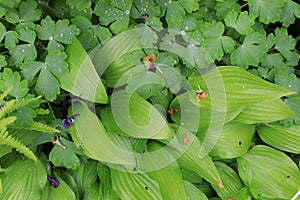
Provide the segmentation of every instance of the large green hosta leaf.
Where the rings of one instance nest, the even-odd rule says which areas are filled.
[[[299,189],[300,183],[300,172],[297,166],[288,156],[281,152],[272,148],[262,145],[258,145],[253,148],[250,152],[238,158],[237,157],[239,175],[245,184],[249,187],[252,194],[255,199],[290,199],[296,194]]]
[[[40,200],[67,200],[65,199],[71,200],[75,200],[77,199],[74,192],[73,191],[65,181],[60,177],[59,177],[57,173],[55,173],[55,177],[59,182],[60,183],[58,187],[56,188],[54,188],[49,182],[46,187],[44,191],[43,194],[43,198]],[[45,191],[45,190],[49,190],[47,191]]]
[[[120,91],[112,94],[111,102],[111,106],[112,114],[117,125],[124,133],[132,137],[141,138],[164,139],[168,139],[173,137],[173,131],[169,127],[165,119],[162,115],[156,108],[145,100],[135,93],[129,94],[124,91]]]
[[[264,123],[268,123],[288,118],[294,116],[294,114],[284,102],[280,99],[275,99],[275,100],[264,102],[263,103],[246,106],[243,110],[235,119],[237,121],[243,123],[249,124]]]
[[[161,200],[163,199],[160,192],[158,184],[145,173],[133,173],[114,170],[112,168],[111,172],[111,176],[112,184],[114,190],[118,195],[121,200],[142,200],[140,199],[147,200]]]
[[[64,73],[64,75],[58,78],[61,84],[61,88],[75,95],[87,100],[98,103],[107,103],[108,99],[105,88],[100,79],[97,73],[91,60],[86,52],[78,40],[74,40],[72,44],[67,47],[66,52],[68,56],[67,62],[69,63],[69,73]]]
[[[35,162],[29,159],[21,160],[23,159],[18,159],[10,166],[9,166],[1,176],[3,188],[2,194],[0,196],[0,200],[15,199],[41,199],[42,191],[46,184],[47,180],[47,174],[46,169],[42,163],[38,160]]]
[[[184,187],[185,187],[186,195],[186,199],[194,200],[199,199],[204,200],[208,200],[208,199],[204,193],[194,185],[191,183],[187,181],[183,181]]]
[[[173,161],[167,166],[155,171],[148,172],[148,175],[158,183],[160,190],[160,192],[164,200],[165,199],[180,200],[185,199],[185,193],[184,186],[182,180],[182,176],[180,168],[176,161]],[[153,145],[148,146],[151,151],[159,150],[162,147],[156,143],[152,143]],[[164,159],[166,157],[170,157],[172,161],[172,155],[168,152],[163,152],[164,155],[160,156]],[[149,158],[153,158],[148,161],[155,163],[156,162],[160,162],[159,160],[154,157]],[[169,186],[172,185],[172,187]]]
[[[191,132],[182,127],[178,127],[176,124],[172,126],[176,134],[176,139],[172,140],[168,145],[169,151],[171,151],[173,156],[177,158],[179,157],[178,162],[180,166],[191,170],[197,173],[201,177],[213,185],[215,185],[222,188],[223,185],[221,179],[217,170],[211,158],[207,155],[203,157],[200,153],[201,147],[202,147],[198,138],[194,136]]]
[[[200,140],[210,144],[214,147],[213,148],[209,155],[218,158],[234,158],[242,155],[246,153],[249,149],[251,147],[252,139],[255,129],[255,125],[249,125],[235,122],[231,122],[224,125],[221,131],[220,135],[209,134],[209,132],[199,132],[198,136]],[[216,139],[217,141],[215,144],[213,143]]]
[[[201,107],[210,107],[213,109],[222,111],[229,110],[233,110],[238,108],[244,106],[261,103],[273,100],[286,95],[295,93],[279,86],[263,80],[251,74],[245,70],[239,67],[229,66],[224,66],[215,68],[210,71],[202,76],[194,76],[190,77],[189,82],[196,91],[199,85],[203,91],[209,92],[209,97],[204,99],[199,103]]]
[[[183,94],[178,96],[174,98],[170,105],[169,109],[176,109],[179,111],[176,113],[171,115],[171,119],[178,125],[184,122],[184,126],[189,130],[195,132],[214,126],[218,126],[222,125],[231,121],[242,111],[242,107],[224,112],[213,110],[209,108],[202,108],[190,99],[188,93]]]
[[[221,189],[217,187],[213,186],[219,197],[220,197],[223,199],[228,199],[232,198],[235,194],[239,192],[239,191],[242,187],[243,186],[241,181],[237,174],[232,168],[225,164],[221,162],[217,162],[215,163],[222,180],[224,184],[224,189]]]
[[[132,157],[128,151],[124,151],[125,146],[120,146],[114,141],[113,135],[109,135],[106,131],[101,122],[95,114],[89,110],[88,106],[84,102],[80,101],[75,101],[72,106],[72,110],[73,114],[77,114],[81,115],[75,119],[75,123],[71,126],[70,131],[72,135],[73,139],[77,145],[81,144],[87,156],[99,161],[118,164],[129,164],[134,165],[134,161]]]
[[[289,127],[285,127],[279,124],[270,124],[268,125],[263,125],[258,127],[257,130],[259,134],[259,135],[263,141],[272,146],[281,150],[293,153],[300,154],[300,126],[292,125],[294,126]]]

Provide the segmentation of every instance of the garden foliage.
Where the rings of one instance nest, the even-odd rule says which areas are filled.
[[[295,0],[167,0],[10,0],[0,0],[0,173],[0,199],[122,199],[126,200],[155,199],[173,200],[196,199],[244,199],[300,199],[297,194],[300,189],[300,127],[299,32],[300,4]]]

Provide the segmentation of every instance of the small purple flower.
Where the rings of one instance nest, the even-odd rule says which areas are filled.
[[[57,188],[60,184],[59,180],[56,179],[49,176],[47,176],[47,180],[52,184],[54,188]]]
[[[62,122],[62,126],[65,128],[63,129],[68,129],[74,122],[76,117],[80,115],[77,113],[78,114],[74,114],[72,117],[63,119]]]
[[[0,110],[2,110],[4,106],[5,105],[0,105]]]
[[[139,19],[137,19],[137,22],[140,23],[144,23],[146,19],[147,19],[149,15],[146,13],[145,13],[141,15]]]

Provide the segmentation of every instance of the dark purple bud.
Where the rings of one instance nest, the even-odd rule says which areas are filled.
[[[146,17],[150,16],[146,13],[142,14],[140,17],[140,19],[144,19],[144,20],[148,18]]]
[[[72,117],[63,119],[62,122],[62,126],[65,128],[63,129],[68,129],[74,122],[76,117],[80,115],[77,113],[78,114],[74,114]]]
[[[144,23],[147,18],[149,15],[145,13],[141,15],[139,19],[137,19],[137,23]]]
[[[49,176],[47,176],[47,180],[52,184],[54,188],[57,188],[58,187],[60,183],[59,180],[56,179]]]
[[[2,110],[4,106],[5,105],[0,105],[0,110]]]

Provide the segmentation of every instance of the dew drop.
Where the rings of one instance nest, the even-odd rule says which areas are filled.
[[[187,26],[185,26],[185,30],[188,30],[190,28]]]
[[[242,88],[245,89],[245,86],[243,84]]]
[[[64,37],[64,34],[62,33],[60,33],[60,37]]]
[[[290,88],[293,86],[290,84],[287,86]]]
[[[49,39],[49,41],[53,40],[53,36],[50,36]]]
[[[180,33],[182,35],[186,35],[186,32],[182,30]]]
[[[130,11],[129,10],[125,10],[125,14],[128,15],[130,14]]]
[[[22,49],[23,54],[25,51],[25,49]]]

